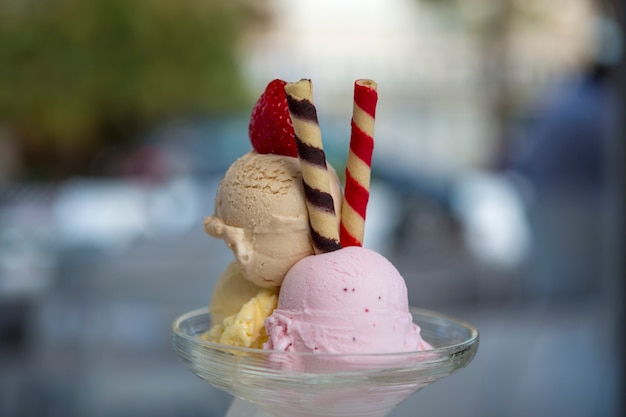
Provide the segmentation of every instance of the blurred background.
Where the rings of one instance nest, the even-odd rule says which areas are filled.
[[[198,380],[177,358],[170,343],[170,324],[177,315],[207,304],[214,284],[232,256],[223,243],[204,235],[200,221],[212,212],[217,182],[230,163],[248,150],[247,125],[252,105],[269,80],[311,78],[328,160],[342,173],[347,155],[354,79],[373,78],[379,85],[373,180],[365,244],[390,258],[407,280],[411,304],[461,317],[481,330],[481,347],[470,367],[421,391],[393,412],[391,416],[624,416],[624,114],[625,70],[623,44],[624,2],[603,0],[367,0],[356,1],[218,0],[11,0],[0,2],[0,416],[223,416],[231,398]]]

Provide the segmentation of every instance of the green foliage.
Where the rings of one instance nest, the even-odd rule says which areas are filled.
[[[239,36],[245,20],[245,14],[237,3],[217,0],[26,0],[0,3],[0,124],[19,133],[20,139],[69,147],[102,140],[103,132],[120,125],[146,126],[164,117],[189,112],[222,112],[236,109],[248,101],[239,71],[236,52]]]

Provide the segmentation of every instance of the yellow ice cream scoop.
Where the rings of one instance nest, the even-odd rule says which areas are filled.
[[[267,289],[261,288],[244,278],[237,262],[232,262],[222,274],[215,288],[209,307],[213,324],[210,330],[202,335],[202,339],[231,346],[260,348],[267,339],[264,323],[265,319],[270,315],[277,306],[279,288]]]
[[[268,337],[266,333],[264,324],[265,320],[273,311],[276,307],[278,298],[278,292],[274,290],[263,289],[254,297],[243,306],[238,314],[228,317],[224,322],[224,330],[219,340],[220,343],[235,346],[257,348],[261,348]]]

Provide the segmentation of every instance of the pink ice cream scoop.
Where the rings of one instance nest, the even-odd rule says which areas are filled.
[[[430,345],[421,338],[419,327],[413,323],[408,304],[407,288],[404,280],[395,267],[383,256],[371,250],[353,246],[328,253],[306,257],[294,265],[288,272],[280,289],[278,306],[265,323],[269,339],[263,348],[291,352],[348,353],[383,353],[415,351],[429,349]]]

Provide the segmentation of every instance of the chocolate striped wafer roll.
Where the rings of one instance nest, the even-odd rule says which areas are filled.
[[[339,240],[339,222],[334,209],[333,199],[330,190],[330,185],[326,159],[322,144],[321,132],[319,127],[316,110],[312,100],[312,91],[311,80],[304,79],[294,83],[288,83],[285,88],[289,110],[294,127],[298,155],[301,165],[302,175],[314,251],[317,254],[330,252],[341,248]]]
[[[362,246],[364,235],[366,212],[369,196],[371,169],[371,163],[374,145],[374,131],[375,113],[378,95],[376,82],[366,79],[356,80],[354,87],[354,98],[350,145],[346,169],[346,181],[341,215],[340,240],[342,246]]]

